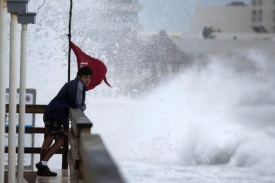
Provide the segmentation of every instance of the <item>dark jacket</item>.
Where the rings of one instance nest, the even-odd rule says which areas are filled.
[[[84,110],[85,110],[85,97],[86,87],[82,85],[83,87],[81,104],[77,104],[77,96],[78,86],[79,82],[82,82],[77,78],[75,78],[75,79],[67,83],[62,87],[58,93],[51,101],[46,108],[44,112],[44,113],[49,115],[56,119],[56,120],[64,125],[68,128],[69,126],[69,107],[79,107]]]

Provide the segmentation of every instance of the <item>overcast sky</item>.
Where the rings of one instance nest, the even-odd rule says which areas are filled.
[[[140,4],[142,4],[143,8],[142,12],[140,12],[140,21],[145,31],[155,30],[160,31],[158,30],[175,31],[184,31],[188,30],[190,21],[193,15],[194,17],[195,7],[201,5],[225,5],[231,2],[237,0],[139,0]],[[250,0],[241,0],[247,4],[250,4]]]

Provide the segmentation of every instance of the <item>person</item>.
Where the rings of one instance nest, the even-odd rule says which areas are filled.
[[[69,108],[71,107],[75,108],[79,107],[83,112],[86,108],[85,99],[85,93],[93,75],[93,71],[89,67],[85,66],[79,69],[77,73],[77,77],[75,79],[68,82],[63,86],[55,97],[51,101],[47,106],[44,112],[43,118],[45,126],[44,139],[41,149],[40,154],[40,161],[36,165],[37,170],[37,175],[42,176],[55,176],[58,174],[50,170],[47,164],[49,160],[64,144],[64,136],[68,135],[69,121]]]

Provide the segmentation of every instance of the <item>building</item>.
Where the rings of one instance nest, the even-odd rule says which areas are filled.
[[[195,16],[191,22],[191,32],[194,32],[201,33],[204,27],[208,27],[212,26],[216,29],[220,29],[222,33],[223,32],[254,32],[251,28],[250,17],[251,8],[248,6],[197,6],[195,12]]]
[[[228,39],[251,39],[255,38],[270,39],[274,37],[275,31],[275,0],[251,0],[251,5],[247,5],[240,1],[235,1],[225,6],[198,6],[195,11],[195,15],[191,22],[191,27],[190,29],[191,35],[198,37],[202,37],[202,32],[205,27],[211,27],[215,30],[220,30],[215,33],[215,38]],[[260,34],[254,34],[256,33],[262,33]]]
[[[252,28],[255,32],[260,33],[275,33],[275,0],[251,0],[251,14]]]

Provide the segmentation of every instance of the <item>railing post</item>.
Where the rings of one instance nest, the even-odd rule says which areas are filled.
[[[69,133],[69,140],[71,147],[71,148],[68,154],[68,160],[70,165],[71,179],[75,179],[76,183],[79,180],[83,180],[83,174],[81,171],[80,167],[81,161],[79,157],[80,134],[86,133],[89,134],[91,133],[92,122],[85,116],[84,112],[79,109],[76,109],[70,108],[70,114],[69,114],[71,122],[71,129]]]
[[[68,160],[67,162],[68,156],[67,158],[68,152],[68,145],[69,147],[68,140],[68,136],[65,136],[64,139],[64,143],[62,157],[62,169],[68,169]]]

